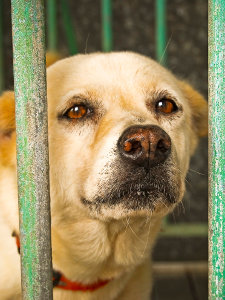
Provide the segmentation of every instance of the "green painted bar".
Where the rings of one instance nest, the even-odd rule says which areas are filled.
[[[167,222],[162,228],[162,230],[160,234],[161,236],[172,237],[180,237],[184,238],[189,237],[207,237],[208,233],[208,225],[203,223],[179,223],[175,225],[169,225]]]
[[[108,52],[112,50],[113,46],[113,42],[112,25],[112,7],[111,0],[102,0],[102,7],[101,5],[102,13],[101,11],[102,17],[102,49],[104,52]]]
[[[166,37],[166,31],[167,26],[166,21],[166,0],[156,0],[155,4],[156,10],[156,57],[157,61],[164,65],[166,64],[167,57],[166,52],[166,42],[167,44]]]
[[[155,31],[156,49],[155,47],[156,53],[156,60],[160,63],[165,66],[166,64],[167,57],[166,56],[166,0],[156,0],[155,3]],[[166,216],[163,220],[163,225],[164,227],[168,225],[169,226],[167,217]],[[168,231],[166,231],[168,235],[173,235],[169,229]]]
[[[57,20],[56,22],[57,17],[56,0],[48,0],[47,2],[46,0],[47,6],[47,24],[48,22],[47,31],[47,38],[48,42],[47,47],[48,45],[48,50],[51,51],[55,52],[57,49]]]
[[[22,276],[22,299],[48,300],[52,298],[52,273],[51,250],[50,210],[48,172],[48,152],[47,119],[46,83],[45,54],[44,19],[44,1],[40,0],[12,0],[13,49],[14,51],[14,76],[16,103],[17,148],[17,167],[20,221],[21,260]]]
[[[3,64],[3,3],[4,2],[0,1],[0,94],[1,94],[4,88],[4,76],[3,71],[4,73]]]
[[[225,0],[210,0],[209,3],[209,299],[214,300],[225,299]]]
[[[69,5],[67,0],[60,0],[61,4],[61,9],[62,13],[63,23],[64,28],[69,50],[70,55],[73,55],[78,53],[78,50],[76,36],[72,22]]]

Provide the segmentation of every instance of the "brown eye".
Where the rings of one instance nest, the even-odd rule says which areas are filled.
[[[88,108],[84,105],[80,104],[81,105],[76,105],[71,108],[67,111],[66,116],[67,117],[70,119],[79,119],[85,116],[88,112]]]
[[[178,108],[174,101],[166,99],[162,99],[156,103],[156,111],[160,113],[169,114],[170,114],[178,110]]]

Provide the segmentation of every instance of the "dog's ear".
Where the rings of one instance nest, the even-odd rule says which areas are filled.
[[[15,132],[15,107],[14,92],[10,91],[7,91],[3,93],[0,98],[0,135],[4,137],[5,136],[10,136],[10,135],[14,130]]]
[[[187,83],[183,81],[180,81],[180,86],[184,94],[188,101],[189,101],[192,113],[193,127],[194,130],[200,138],[201,137],[206,136],[208,132],[208,106],[207,102],[201,94],[195,90]]]
[[[8,91],[3,93],[0,97],[0,164],[7,166],[10,166],[15,165],[16,161],[16,157],[15,153],[16,149],[16,144],[15,121],[15,111],[14,92],[10,91]]]
[[[57,61],[61,59],[62,57],[59,53],[55,52],[47,52],[46,55],[46,67],[48,67],[53,64]]]

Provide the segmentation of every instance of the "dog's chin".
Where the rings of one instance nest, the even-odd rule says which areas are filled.
[[[90,200],[83,198],[81,200],[83,204],[89,209],[91,215],[98,218],[103,219],[119,219],[130,216],[164,216],[172,211],[177,202],[180,197],[177,193],[170,193],[167,188],[151,187],[147,187],[141,186],[137,185],[127,185],[126,188],[117,191],[106,195],[102,197],[98,196],[92,200]]]
[[[106,181],[105,182],[99,181],[95,195],[90,195],[90,192],[82,194],[85,196],[81,199],[82,204],[87,208],[90,214],[98,218],[113,218],[117,219],[132,215],[143,215],[147,216],[160,215],[165,215],[172,211],[176,203],[180,201],[184,190],[184,184],[181,177],[174,168],[172,163],[167,162],[167,164],[163,164],[152,168],[147,172],[144,168],[123,168]]]

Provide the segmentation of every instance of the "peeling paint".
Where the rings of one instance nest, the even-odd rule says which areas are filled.
[[[48,156],[47,115],[46,82],[44,28],[44,11],[43,0],[32,0],[28,1],[12,0],[13,47],[14,55],[14,79],[15,85],[16,107],[17,143],[18,184],[20,220],[21,261],[22,273],[22,285],[23,299],[52,299],[52,273],[51,250],[50,223],[49,183]]]
[[[209,299],[216,300],[225,299],[225,217],[225,195],[224,191],[225,177],[225,46],[225,33],[224,29],[225,25],[225,2],[222,0],[210,0],[209,3]]]

